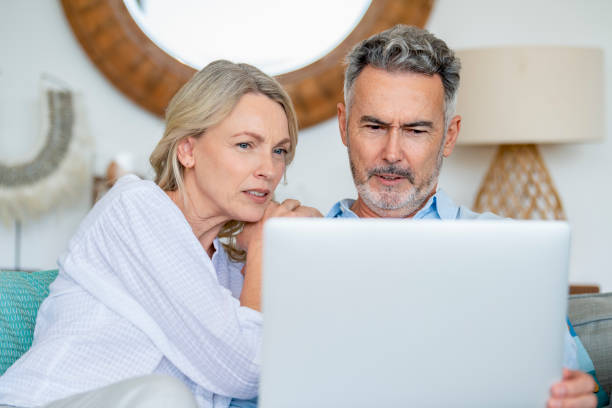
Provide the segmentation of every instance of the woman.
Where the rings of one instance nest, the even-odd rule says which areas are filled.
[[[39,312],[32,348],[0,378],[0,403],[21,407],[42,406],[174,406],[229,407],[232,397],[246,399],[256,396],[259,374],[261,259],[261,221],[271,216],[317,215],[316,210],[301,207],[296,200],[287,200],[280,205],[271,202],[272,194],[293,157],[297,140],[297,119],[289,98],[277,82],[252,66],[217,60],[200,71],[174,96],[167,109],[165,133],[149,159],[156,173],[155,183],[132,176],[124,176],[89,213],[59,261],[60,272]],[[249,251],[243,268],[244,251],[236,246],[234,238],[245,223],[258,223],[241,245]]]

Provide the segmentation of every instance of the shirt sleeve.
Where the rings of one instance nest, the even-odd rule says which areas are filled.
[[[106,305],[129,320],[146,333],[153,342],[176,367],[201,386],[217,394],[247,399],[256,396],[260,371],[259,358],[262,318],[261,313],[242,306],[230,292],[219,284],[212,262],[196,238],[181,212],[161,190],[142,188],[124,192],[111,202],[74,244],[60,266],[78,282]]]
[[[569,330],[566,329],[564,339],[564,357],[563,366],[568,369],[573,370],[578,370],[579,366],[577,358],[577,346]]]

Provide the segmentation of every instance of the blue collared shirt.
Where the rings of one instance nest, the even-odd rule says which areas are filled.
[[[490,219],[500,219],[500,217],[491,213],[477,213],[470,210],[463,206],[457,206],[447,194],[439,188],[436,192],[427,202],[412,218],[413,220],[426,219],[455,220],[458,219],[477,219],[481,220]],[[588,371],[583,364],[579,364],[577,356],[577,349],[583,345],[581,343],[579,347],[567,330],[565,338],[564,355],[564,366],[570,369],[580,369],[583,371]],[[350,208],[356,200],[350,199],[343,199],[335,204],[325,217],[330,218],[358,218],[358,215],[353,212]],[[587,354],[587,359],[590,361]]]
[[[437,191],[418,212],[414,215],[413,219],[441,219],[445,220],[462,219],[499,219],[499,217],[491,213],[477,213],[470,210],[463,206],[457,206],[447,194],[442,189],[438,189]],[[349,199],[343,199],[335,204],[325,217],[330,218],[359,218],[350,208],[354,204],[355,200]]]

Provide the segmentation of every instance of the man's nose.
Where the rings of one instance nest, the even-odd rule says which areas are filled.
[[[400,144],[399,131],[395,127],[391,127],[388,132],[382,154],[382,159],[389,163],[395,163],[401,160],[401,151]]]

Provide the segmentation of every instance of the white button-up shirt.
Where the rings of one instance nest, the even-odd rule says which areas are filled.
[[[144,181],[134,176],[125,176],[111,189],[86,217],[58,262],[60,271],[38,313],[32,348],[0,377],[0,403],[25,407],[36,406],[71,395],[104,386],[131,377],[155,373],[169,374],[182,380],[192,391],[201,407],[227,407],[232,397],[248,399],[257,395],[260,368],[259,359],[262,317],[259,312],[241,306],[238,299],[243,283],[242,264],[231,262],[217,239],[214,244],[216,250],[211,260],[197,239],[182,213],[167,195],[151,181]]]

